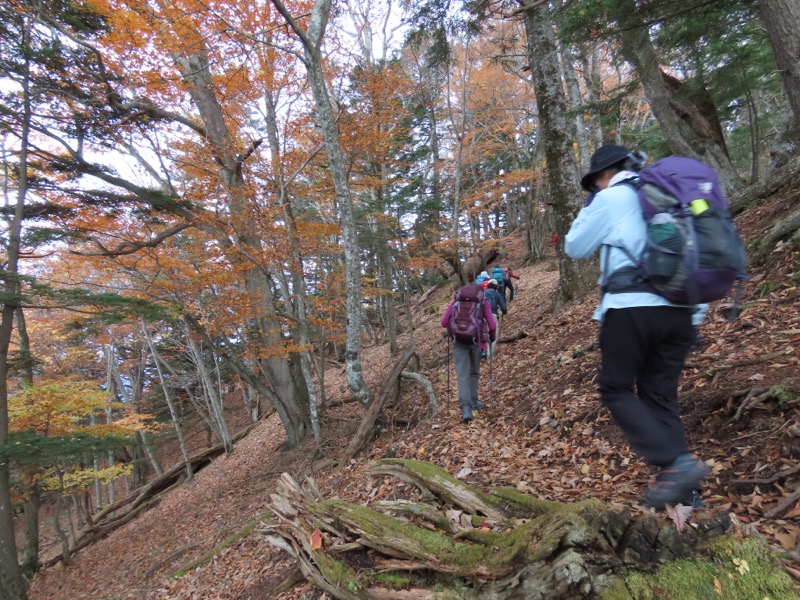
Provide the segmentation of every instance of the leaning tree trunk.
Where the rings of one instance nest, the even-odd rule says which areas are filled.
[[[548,167],[547,173],[556,229],[560,239],[564,238],[582,203],[578,169],[567,119],[567,103],[562,83],[562,78],[549,5],[536,0],[519,0],[522,7],[526,32],[528,61],[532,72],[540,125],[540,134]],[[593,266],[591,262],[578,263],[564,257],[560,262],[560,279],[554,299],[555,306],[559,306],[593,287],[594,283]]]
[[[759,4],[761,15],[769,35],[783,83],[786,94],[794,116],[795,129],[800,133],[800,4],[795,0],[761,0]]]
[[[460,481],[433,464],[406,459],[386,459],[368,465],[367,473],[380,479],[392,476],[420,488],[422,500],[376,501],[369,507],[323,498],[312,479],[301,485],[286,473],[281,476],[270,506],[275,518],[258,529],[272,543],[296,557],[304,577],[336,599],[352,600],[457,598],[481,600],[568,600],[640,597],[626,588],[628,574],[653,571],[659,564],[693,555],[699,548],[708,553],[698,568],[687,561],[681,568],[702,570],[706,589],[698,589],[696,597],[714,597],[713,574],[709,576],[708,565],[713,563],[723,573],[718,557],[727,551],[711,549],[704,543],[727,532],[733,523],[724,511],[678,531],[676,526],[650,513],[633,517],[628,509],[617,511],[594,499],[570,504],[537,499],[510,488],[496,488],[487,494]],[[749,597],[778,597],[794,586],[763,542],[758,542],[768,557],[759,567],[769,569],[781,582],[755,585]],[[666,584],[659,583],[664,598],[678,598]],[[732,571],[736,560],[744,560],[741,554],[727,557]],[[741,540],[732,541],[737,550]]]
[[[670,149],[674,154],[692,157],[705,162],[716,170],[727,193],[732,193],[739,187],[740,179],[727,153],[713,104],[708,108],[708,102],[689,97],[681,97],[676,93],[681,86],[680,82],[662,72],[661,63],[651,40],[648,27],[642,23],[634,0],[622,0],[618,5],[620,20],[619,37],[625,58],[635,69],[654,115]]]

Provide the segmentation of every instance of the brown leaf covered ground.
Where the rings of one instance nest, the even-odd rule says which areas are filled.
[[[317,452],[312,440],[289,453],[278,450],[284,435],[276,415],[269,417],[237,444],[234,455],[219,459],[139,518],[75,556],[72,565],[42,572],[31,582],[30,599],[127,598],[191,599],[208,598],[271,598],[265,591],[293,572],[293,562],[255,533],[238,535],[264,513],[276,477],[284,470],[295,476],[313,474],[323,494],[361,503],[392,497],[414,497],[415,491],[393,480],[366,476],[363,465],[384,455],[431,460],[477,487],[508,485],[542,498],[564,501],[593,497],[637,511],[652,470],[632,454],[607,413],[599,407],[593,384],[599,356],[594,344],[598,327],[589,320],[597,296],[593,293],[553,313],[549,311],[550,297],[558,278],[554,259],[532,266],[520,266],[525,253],[520,239],[512,237],[506,241],[504,262],[523,277],[504,323],[504,337],[523,329],[529,337],[498,346],[491,396],[487,364],[482,371],[482,398],[491,404],[469,424],[462,424],[456,398],[454,372],[448,397],[446,364],[426,369],[448,352],[438,322],[451,293],[443,287],[415,311],[415,331],[402,335],[402,345],[414,340],[423,363],[420,369],[432,379],[443,408],[431,417],[425,395],[415,382],[404,380],[398,397],[385,412],[380,436],[351,463],[337,469],[324,466],[337,458],[357,428],[363,409],[351,403],[329,409],[326,419],[326,457]],[[690,444],[714,469],[703,496],[709,511],[728,510],[763,533],[784,556],[790,574],[797,575],[800,504],[792,503],[770,518],[766,515],[800,487],[798,474],[775,480],[774,474],[800,464],[800,421],[797,404],[770,398],[752,400],[762,390],[783,383],[800,390],[800,332],[798,250],[780,249],[771,255],[768,266],[753,266],[754,279],[746,284],[743,315],[735,322],[727,322],[728,302],[715,303],[701,331],[706,343],[692,354],[681,382],[681,401]],[[800,198],[797,188],[777,195],[739,218],[745,238],[759,235]],[[392,366],[387,345],[364,349],[364,364],[368,383],[375,389]],[[329,398],[347,398],[342,370],[333,368],[326,373]],[[309,584],[301,584],[279,597],[289,600],[321,597]],[[224,547],[209,560],[176,579],[171,575],[218,545]],[[242,427],[246,422],[240,410],[234,412]]]

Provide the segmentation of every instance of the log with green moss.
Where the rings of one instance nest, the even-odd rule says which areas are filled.
[[[597,598],[608,600],[642,600],[659,597],[675,599],[718,598],[720,588],[728,600],[798,597],[797,589],[762,539],[731,522],[728,514],[713,515],[689,524],[679,533],[670,520],[651,514],[633,516],[629,510],[614,510],[598,500],[564,503],[538,499],[504,487],[484,492],[462,482],[435,465],[421,461],[388,459],[371,464],[368,472],[377,476],[393,475],[420,488],[423,501],[376,502],[370,507],[322,497],[311,479],[301,485],[285,473],[280,480],[270,506],[276,517],[260,528],[270,541],[295,556],[305,577],[335,598],[346,600],[449,598],[497,600],[515,599],[570,600]]]

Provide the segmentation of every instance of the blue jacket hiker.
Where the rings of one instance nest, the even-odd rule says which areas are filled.
[[[459,401],[464,422],[473,419],[473,411],[484,407],[478,396],[478,388],[482,350],[486,350],[489,344],[496,340],[497,326],[489,301],[485,299],[479,285],[468,285],[460,289],[442,317],[441,326],[447,328],[449,333],[454,330],[454,325],[462,326],[457,322],[465,311],[472,314],[476,320],[474,337],[470,340],[461,340],[453,334],[453,356],[458,386]]]
[[[601,366],[598,381],[601,400],[625,435],[633,449],[649,463],[660,468],[657,476],[645,494],[645,503],[661,511],[668,504],[700,505],[698,489],[709,471],[708,467],[689,452],[678,404],[677,391],[679,379],[686,358],[695,340],[694,314],[702,316],[704,307],[674,305],[658,294],[647,291],[615,291],[611,289],[604,292],[593,318],[601,322],[600,334]],[[636,178],[636,172],[627,169],[628,150],[622,146],[606,145],[598,149],[591,157],[589,172],[582,178],[581,184],[586,191],[596,192],[590,203],[581,210],[565,238],[565,253],[575,259],[589,258],[600,247],[601,283],[602,289],[612,273],[624,267],[635,266],[630,257],[640,257],[646,244],[647,229],[636,192],[630,185],[616,185],[623,181]]]
[[[492,312],[496,318],[502,312],[503,316],[508,314],[506,301],[504,297],[498,290],[499,286],[497,281],[493,279],[489,279],[488,287],[485,293],[485,299],[489,301]]]
[[[495,266],[492,270],[491,277],[496,283],[499,293],[505,297],[504,283],[503,274],[503,268],[499,266]]]

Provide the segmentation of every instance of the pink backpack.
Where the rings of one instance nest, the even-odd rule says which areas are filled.
[[[478,285],[468,285],[460,288],[456,294],[447,328],[447,332],[450,338],[462,344],[480,344],[482,340],[484,290]]]

